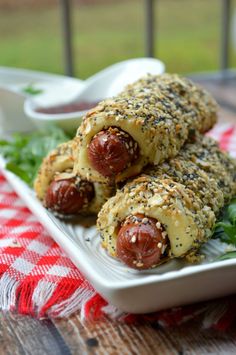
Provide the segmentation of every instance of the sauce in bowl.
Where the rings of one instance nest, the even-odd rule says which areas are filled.
[[[76,102],[63,105],[54,106],[50,107],[40,107],[36,109],[36,112],[48,114],[57,114],[70,113],[80,111],[88,110],[94,107],[99,103],[97,102],[89,102],[83,101],[85,102]]]

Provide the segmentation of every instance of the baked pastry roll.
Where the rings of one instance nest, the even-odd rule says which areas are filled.
[[[74,171],[90,181],[97,181],[104,182],[111,180],[118,182],[137,174],[149,163],[156,165],[168,158],[176,156],[182,146],[190,135],[195,131],[204,132],[210,129],[216,121],[217,106],[215,100],[204,90],[196,86],[190,81],[177,75],[164,74],[159,76],[148,76],[127,87],[120,95],[102,102],[88,112],[77,132],[76,140],[78,147],[75,157]]]
[[[210,238],[212,229],[216,221],[216,217],[226,201],[236,193],[236,178],[235,174],[236,164],[228,155],[220,151],[215,142],[211,138],[199,136],[196,142],[187,144],[177,157],[156,167],[147,168],[142,175],[129,182],[110,199],[105,203],[98,216],[97,227],[101,234],[102,245],[110,255],[116,257],[131,267],[139,269],[154,267],[171,258],[185,257],[191,261],[195,261],[200,245]],[[228,179],[227,187],[221,183],[224,176]]]
[[[205,136],[198,135],[195,137],[196,141],[195,144],[187,143],[184,147],[179,153],[179,157],[186,160],[190,160],[200,169],[205,171],[210,178],[215,179],[219,188],[223,192],[224,198],[224,204],[228,203],[232,197],[232,191],[234,191],[235,187],[236,176],[235,161],[229,157],[228,153],[225,153],[219,149],[218,143],[213,139],[211,139]]]
[[[73,217],[79,214],[97,214],[101,207],[105,202],[113,193],[113,188],[106,184],[88,182],[87,180],[73,173],[74,157],[74,151],[75,143],[72,139],[71,141],[61,144],[48,155],[43,161],[34,183],[34,188],[37,196],[43,203],[45,207],[51,210],[60,217]]]

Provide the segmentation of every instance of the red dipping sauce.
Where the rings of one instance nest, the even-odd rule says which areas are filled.
[[[44,108],[44,107],[36,109],[36,112],[48,114],[58,114],[69,113],[86,110],[90,109],[94,107],[99,103],[97,102],[73,102],[75,103],[70,103],[68,104],[50,107]]]

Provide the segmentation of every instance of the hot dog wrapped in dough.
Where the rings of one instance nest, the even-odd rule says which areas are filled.
[[[104,182],[111,180],[118,182],[138,174],[146,164],[150,163],[156,165],[168,158],[176,156],[180,149],[191,133],[196,132],[205,132],[213,126],[216,120],[217,105],[212,96],[202,89],[197,87],[190,81],[176,75],[165,74],[158,76],[148,76],[127,87],[120,95],[102,102],[87,114],[77,132],[76,140],[78,144],[78,150],[75,156],[74,172],[92,181]]]
[[[220,151],[210,138],[199,137],[196,142],[187,144],[176,158],[166,162],[155,168],[147,168],[143,174],[125,185],[121,190],[117,191],[116,195],[106,202],[98,215],[97,226],[101,234],[102,244],[111,256],[116,257],[129,266],[138,269],[144,269],[153,267],[172,258],[185,257],[191,261],[195,261],[197,253],[200,247],[210,236],[218,213],[226,201],[236,193],[236,178],[235,174],[236,164],[228,155]],[[228,181],[227,187],[220,184],[223,177],[227,177]]]
[[[187,143],[184,147],[179,153],[179,157],[186,160],[190,160],[199,168],[204,171],[210,178],[215,179],[219,188],[223,192],[224,198],[224,204],[228,203],[232,197],[232,193],[235,189],[236,174],[236,170],[235,161],[229,158],[228,154],[221,151],[216,141],[205,136],[197,135],[195,144]]]
[[[73,217],[79,214],[96,214],[104,203],[112,194],[113,188],[107,185],[89,182],[85,179],[73,173],[74,157],[74,148],[75,144],[73,140],[69,141],[69,142],[61,144],[55,149],[44,159],[34,183],[34,188],[37,196],[43,203],[45,207],[51,210],[60,217]]]

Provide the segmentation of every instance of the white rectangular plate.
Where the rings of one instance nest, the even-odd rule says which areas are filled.
[[[208,242],[203,249],[206,258],[202,264],[189,266],[182,260],[173,260],[152,270],[138,271],[127,268],[116,260],[108,256],[104,250],[100,247],[99,236],[94,225],[94,220],[82,218],[78,224],[63,222],[56,218],[44,208],[35,196],[33,191],[22,181],[18,177],[4,169],[4,160],[0,159],[0,165],[4,175],[25,203],[38,218],[40,222],[76,265],[99,293],[109,302],[124,311],[135,313],[144,313],[181,305],[219,297],[236,292],[235,276],[236,272],[236,259],[214,262],[216,257],[224,252],[227,246],[215,240]],[[83,227],[89,223],[92,227]]]

